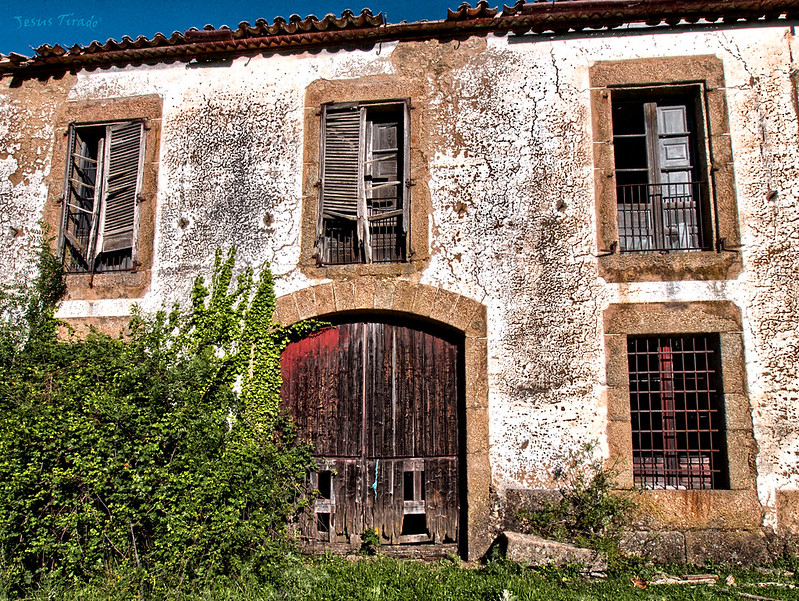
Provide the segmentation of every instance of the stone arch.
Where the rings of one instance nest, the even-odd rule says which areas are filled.
[[[489,460],[487,352],[487,328],[486,309],[483,304],[439,287],[417,284],[402,280],[361,277],[311,286],[282,296],[277,299],[275,318],[282,324],[289,325],[301,320],[349,312],[385,312],[410,315],[444,324],[462,333],[464,337],[465,404],[466,480],[464,510],[467,515],[467,547],[469,559],[479,558],[484,555],[492,541],[492,527],[489,510],[491,473]]]

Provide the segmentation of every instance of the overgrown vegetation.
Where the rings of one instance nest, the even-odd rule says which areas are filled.
[[[379,554],[381,543],[379,533],[376,528],[366,528],[361,535],[362,542],[359,551],[360,554],[366,556],[374,556]]]
[[[84,338],[58,336],[53,311],[65,288],[61,265],[42,244],[38,278],[29,285],[5,291],[0,301],[0,571],[0,582],[8,592],[34,588],[47,582],[76,583],[123,574],[131,580],[126,585],[139,596],[213,583],[217,578],[255,572],[272,558],[283,555],[287,547],[286,524],[297,509],[301,484],[311,460],[309,450],[296,442],[290,421],[279,412],[280,352],[289,337],[315,327],[307,323],[293,329],[284,329],[271,322],[275,302],[272,275],[265,269],[257,281],[249,269],[234,279],[234,253],[217,254],[210,289],[200,277],[195,281],[190,309],[134,316],[125,339],[93,333]]]
[[[635,506],[631,499],[614,492],[616,474],[613,468],[606,466],[601,458],[597,457],[594,444],[587,443],[575,451],[569,451],[555,471],[555,477],[559,485],[560,499],[556,502],[548,501],[538,510],[520,510],[519,517],[528,532],[547,538],[571,543],[607,552],[612,560],[619,556],[618,544],[622,528],[628,524]]]
[[[585,578],[577,569],[526,569],[515,563],[498,560],[482,566],[464,564],[456,560],[429,563],[385,558],[361,558],[357,561],[331,557],[306,558],[287,554],[282,560],[273,562],[271,574],[266,580],[245,576],[211,583],[184,592],[180,599],[204,601],[252,601],[275,600],[308,601],[474,601],[515,601],[612,599],[616,601],[639,600],[702,600],[723,599],[740,601],[744,599],[799,600],[799,589],[790,587],[799,584],[794,572],[780,570],[766,574],[755,571],[720,567],[702,569],[720,575],[716,585],[656,585],[651,582],[659,574],[634,572],[612,574],[606,579]],[[33,601],[56,599],[71,600],[123,601],[131,598],[131,592],[114,581],[108,580],[87,585],[67,586],[57,582],[46,582],[29,596]],[[684,566],[671,566],[668,573],[677,574],[692,573]],[[724,582],[733,574],[734,584]]]

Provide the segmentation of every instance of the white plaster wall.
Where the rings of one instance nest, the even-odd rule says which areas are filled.
[[[798,137],[795,101],[790,75],[798,48],[787,27],[766,27],[620,36],[604,34],[558,39],[545,36],[488,37],[487,48],[451,72],[419,72],[432,99],[435,150],[428,155],[431,178],[430,263],[420,280],[478,300],[488,307],[491,465],[496,489],[547,486],[558,458],[583,441],[599,441],[598,453],[607,453],[601,312],[611,303],[711,300],[733,300],[743,311],[748,383],[758,446],[758,492],[763,503],[772,507],[777,488],[799,488],[799,281]],[[230,65],[209,66],[177,64],[80,73],[70,100],[159,93],[164,99],[156,225],[155,261],[150,292],[139,303],[149,310],[187,299],[194,275],[209,272],[215,248],[236,244],[241,262],[257,267],[268,261],[276,274],[279,295],[317,283],[299,271],[304,94],[306,85],[317,79],[348,79],[370,74],[395,74],[395,43],[369,50],[235,59]],[[713,54],[724,61],[742,236],[744,272],[732,281],[607,284],[597,276],[593,168],[588,71],[594,61]],[[7,178],[16,169],[13,133],[1,131],[0,140],[11,140],[0,152],[0,240],[3,265],[21,269],[28,237],[6,240],[7,223],[17,220],[33,230],[44,200],[52,131],[41,129],[42,152],[31,177],[14,186]],[[61,316],[120,315],[130,310],[126,301],[73,302],[63,303]],[[0,116],[23,110],[10,95],[0,92]]]

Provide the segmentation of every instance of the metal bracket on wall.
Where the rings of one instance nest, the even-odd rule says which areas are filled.
[[[597,257],[609,256],[610,255],[617,254],[618,248],[618,242],[613,241],[609,248],[603,249],[599,249],[599,254],[595,255]]]
[[[718,239],[716,244],[717,252],[734,252],[738,253],[743,246],[742,244],[734,245],[727,245],[726,238],[723,237]]]

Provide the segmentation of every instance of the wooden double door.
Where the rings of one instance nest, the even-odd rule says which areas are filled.
[[[302,340],[289,344],[281,356],[282,396],[296,422],[300,437],[313,445],[318,469],[310,475],[309,488],[318,490],[313,506],[301,525],[302,534],[312,546],[327,547],[358,544],[365,529],[376,528],[384,545],[414,544],[453,545],[457,543],[460,513],[459,476],[459,345],[451,339],[414,326],[385,321],[350,322],[326,328]]]

